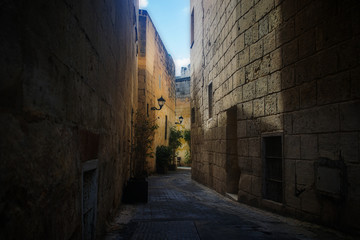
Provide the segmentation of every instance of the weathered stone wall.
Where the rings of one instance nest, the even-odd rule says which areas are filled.
[[[168,145],[169,134],[171,126],[175,125],[175,65],[173,59],[168,53],[147,11],[145,10],[139,10],[139,49],[140,49],[138,58],[139,70],[139,111],[146,115],[152,120],[156,120],[156,124],[160,127],[155,131],[153,146],[154,153],[157,145]],[[150,109],[153,107],[159,108],[157,99],[162,96],[166,101],[164,107],[159,111]],[[150,173],[155,171],[155,158],[149,158],[147,160]]]
[[[4,1],[0,5],[0,23],[1,27],[0,48],[0,87],[1,91],[0,130],[0,186],[0,239],[81,239],[82,233],[82,181],[82,165],[89,160],[98,159],[97,170],[99,176],[94,180],[98,190],[92,198],[97,196],[96,208],[97,218],[95,225],[98,238],[104,229],[107,219],[113,215],[121,202],[122,188],[129,174],[131,111],[137,107],[137,76],[136,35],[138,2],[133,0],[111,1]]]
[[[176,115],[175,118],[176,122],[179,122],[179,117],[182,116],[183,118],[183,123],[175,125],[177,129],[182,131],[186,130],[190,130],[191,126],[191,120],[190,115],[191,117],[190,106],[190,77],[176,77],[176,104],[175,111]],[[182,144],[177,150],[178,157],[181,157],[180,164],[185,166],[186,155],[189,154],[190,148],[187,142],[183,139],[181,139]]]
[[[192,175],[194,179],[223,193],[227,191],[229,156],[236,152],[239,171],[238,192],[239,201],[348,230],[360,229],[359,222],[353,221],[360,212],[359,177],[360,173],[359,144],[360,117],[359,86],[360,57],[359,52],[360,7],[358,1],[316,0],[301,1],[283,0],[238,0],[216,1],[191,1],[191,10],[194,10],[194,43],[191,50],[192,107],[194,111],[195,123],[192,124],[192,156],[193,162]],[[264,136],[280,136],[282,151],[282,194],[280,203],[264,199],[265,179]],[[229,115],[236,108],[237,125],[233,127],[237,133],[237,148],[232,150],[229,146],[232,142],[229,134]],[[209,117],[209,86],[212,82],[212,117]]]

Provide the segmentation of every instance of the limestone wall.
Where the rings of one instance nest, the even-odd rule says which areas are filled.
[[[359,49],[360,9],[358,1],[314,0],[305,1],[279,0],[237,0],[217,1],[191,1],[191,11],[194,10],[194,41],[191,51],[192,108],[195,121],[192,125],[192,150],[193,162],[192,175],[194,179],[222,193],[228,191],[229,176],[239,174],[237,190],[239,201],[348,230],[360,229],[359,223],[353,221],[360,212],[359,177],[360,172],[359,147],[360,114],[359,89]],[[267,200],[266,189],[265,142],[273,136],[278,136],[281,140],[282,157],[280,168],[282,193],[277,201]],[[228,168],[235,160],[239,172],[233,174]],[[209,103],[209,92],[210,88],[213,102]],[[236,141],[232,140],[234,130],[236,134]],[[232,124],[236,112],[236,125]]]
[[[156,123],[159,127],[155,133],[153,146],[152,150],[155,152],[157,145],[168,145],[169,134],[171,126],[175,125],[175,65],[173,59],[168,53],[149,15],[146,10],[140,10],[139,19],[139,48],[140,50],[138,59],[139,65],[139,111],[151,119],[156,121]],[[150,109],[153,107],[159,108],[157,99],[162,96],[166,101],[164,107],[159,111]],[[149,158],[147,160],[150,173],[155,171],[155,158]]]
[[[113,215],[121,202],[122,188],[129,175],[131,112],[137,108],[137,76],[136,35],[138,2],[133,0],[117,1],[37,1],[6,1],[1,3],[0,14],[1,35],[0,40],[0,87],[1,91],[0,132],[0,186],[0,214],[1,218],[0,239],[81,239],[86,228],[82,226],[82,218],[92,221],[82,213],[82,204],[95,199],[94,208],[88,212],[95,213],[96,220],[95,224],[97,239],[104,230],[106,221]],[[91,190],[85,193],[84,186],[91,180]]]

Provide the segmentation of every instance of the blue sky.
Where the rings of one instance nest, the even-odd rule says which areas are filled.
[[[140,4],[140,9],[144,9],[147,10],[168,52],[174,60],[176,65],[176,76],[180,75],[180,70],[182,66],[187,66],[190,62],[190,0],[139,0]]]

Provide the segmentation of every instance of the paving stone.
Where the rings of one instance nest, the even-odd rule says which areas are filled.
[[[147,204],[129,205],[123,205],[121,209],[104,238],[104,240],[143,239],[219,239],[337,239],[345,237],[341,233],[312,224],[280,216],[250,207],[230,199],[192,180],[190,170],[178,170],[167,175],[157,175],[149,177],[149,200]]]

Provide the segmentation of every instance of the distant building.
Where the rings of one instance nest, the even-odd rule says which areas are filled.
[[[181,78],[185,77],[189,77],[190,75],[190,64],[186,67],[181,67],[181,76],[180,76]]]
[[[268,0],[246,1],[227,0],[223,1],[191,0],[191,88],[192,178],[224,194],[229,193],[237,195],[238,201],[305,219],[323,223],[343,230],[360,231],[360,221],[355,220],[360,216],[360,153],[359,149],[360,123],[360,68],[359,53],[360,5],[358,1],[335,1],[321,0],[299,1],[278,1]]]
[[[156,122],[159,127],[156,131],[152,151],[156,151],[156,146],[161,145],[168,145],[170,131],[170,127],[175,125],[175,64],[172,58],[168,53],[147,11],[145,10],[139,10],[139,44],[138,67],[139,85],[138,87],[139,93],[138,111],[142,113],[151,120],[156,120]],[[155,169],[155,158],[150,157],[147,159],[149,171],[154,173]],[[153,107],[159,108],[157,99],[162,96],[166,101],[166,103],[160,111],[150,109]]]
[[[176,78],[176,106],[175,110],[176,116],[175,120],[179,123],[179,117],[183,117],[183,121],[181,124],[177,124],[177,129],[182,131],[189,130],[191,126],[190,109],[190,65],[187,67],[181,67],[181,76]],[[190,147],[182,138],[182,145],[177,151],[179,161],[180,165],[184,165],[191,166],[189,161],[191,156],[190,153]]]

